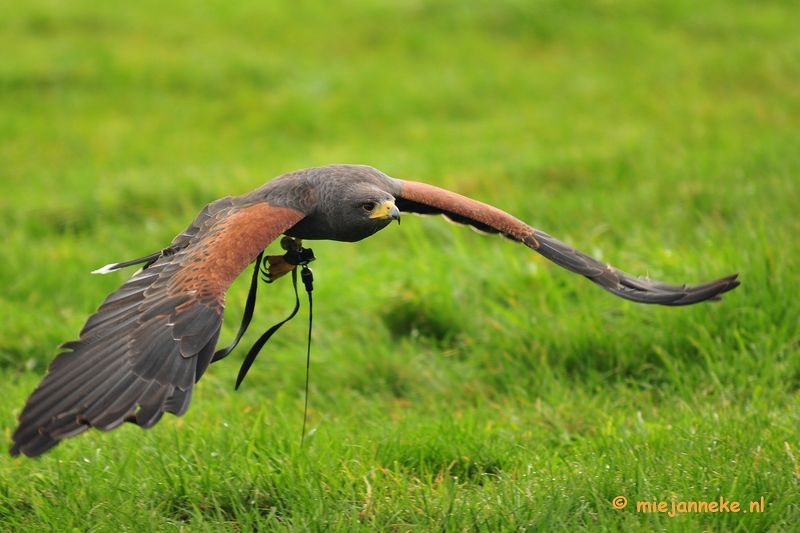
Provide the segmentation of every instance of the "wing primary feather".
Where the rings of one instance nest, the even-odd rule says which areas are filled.
[[[170,385],[162,385],[153,381],[145,396],[147,398],[145,402],[141,403],[135,415],[137,424],[144,429],[148,429],[154,425],[160,420],[164,413],[162,408],[168,397],[172,395],[174,388]]]
[[[47,412],[57,411],[57,406],[62,403],[68,403],[79,397],[85,389],[90,388],[93,382],[86,378],[88,374],[93,379],[102,378],[114,372],[125,361],[117,361],[117,365],[105,363],[100,364],[100,360],[106,355],[101,350],[97,350],[96,356],[87,360],[81,365],[71,369],[66,374],[49,373],[31,396],[19,418],[20,430],[26,424],[41,417]],[[64,353],[58,357],[69,356],[79,357],[80,354]],[[125,345],[126,339],[119,339],[117,345]]]
[[[673,285],[644,278],[636,278],[609,265],[605,265],[584,253],[573,248],[545,233],[537,230],[532,237],[523,241],[527,245],[555,263],[571,271],[581,274],[617,296],[639,303],[673,306],[689,305],[709,300],[714,301],[719,299],[720,295],[737,287],[740,283],[737,279],[738,273],[713,281],[698,285]]]
[[[89,422],[91,426],[103,431],[108,431],[122,424],[126,416],[134,411],[135,407],[146,391],[149,386],[148,382],[132,374],[128,374],[123,381],[118,383],[102,398],[97,401],[82,414]]]
[[[90,426],[83,421],[77,413],[69,412],[60,415],[54,419],[47,429],[48,436],[54,439],[59,440],[77,435],[87,430]]]
[[[193,393],[193,387],[189,387],[187,390],[176,389],[175,392],[166,401],[163,406],[163,410],[179,417],[185,414],[190,404]]]

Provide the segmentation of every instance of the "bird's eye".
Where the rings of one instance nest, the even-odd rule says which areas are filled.
[[[371,212],[375,209],[375,205],[377,205],[373,202],[367,202],[363,204],[362,205],[362,209],[367,212]]]

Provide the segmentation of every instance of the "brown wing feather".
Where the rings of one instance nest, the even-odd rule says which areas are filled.
[[[564,268],[586,277],[617,296],[640,303],[657,304],[675,306],[692,304],[708,300],[719,300],[721,294],[738,286],[737,274],[699,285],[672,285],[631,276],[611,266],[600,262],[588,255],[571,247],[549,235],[533,228],[501,210],[486,204],[437,187],[418,182],[398,180],[402,185],[397,200],[397,206],[400,211],[421,214],[441,214],[455,223],[469,225],[479,231],[487,233],[498,233],[511,240],[522,243]]]
[[[132,277],[119,289],[110,295],[87,321],[78,340],[61,345],[69,350],[58,355],[50,365],[46,376],[28,400],[21,414],[10,453],[37,456],[54,446],[62,439],[79,434],[91,427],[109,431],[128,421],[149,429],[168,411],[180,417],[188,409],[194,384],[206,370],[213,356],[223,319],[225,293],[232,282],[268,244],[304,217],[294,209],[261,203],[239,208],[232,199],[227,198],[208,205],[188,229],[177,237],[167,252]]]

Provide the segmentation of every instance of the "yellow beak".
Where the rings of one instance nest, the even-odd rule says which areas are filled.
[[[377,205],[373,213],[370,217],[372,219],[379,219],[388,218],[391,220],[400,220],[400,212],[396,206],[393,201],[385,201],[387,202]]]

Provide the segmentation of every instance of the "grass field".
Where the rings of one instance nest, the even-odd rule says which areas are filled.
[[[314,328],[307,437],[300,448],[305,376],[304,312],[269,342],[238,392],[232,390],[241,359],[259,333],[288,314],[294,301],[288,278],[261,290],[253,327],[235,354],[208,369],[184,418],[166,417],[149,432],[128,426],[109,433],[87,432],[35,460],[0,455],[0,530],[7,531],[783,531],[800,530],[800,132],[800,3],[788,1],[551,1],[355,0],[348,2],[62,2],[0,3],[0,380],[0,423],[8,446],[18,413],[62,341],[76,338],[86,318],[133,270],[101,277],[87,274],[99,266],[148,254],[166,246],[205,204],[221,196],[243,193],[286,171],[327,163],[368,163],[397,178],[430,182],[490,203],[628,272],[671,282],[700,282],[739,271],[743,285],[719,302],[683,308],[649,307],[622,301],[522,247],[432,219],[409,217],[360,244],[316,243]],[[636,502],[721,502],[739,502],[738,512],[646,513]],[[249,271],[229,291],[223,343],[234,337],[247,293]],[[617,496],[627,497],[627,508],[613,508]]]

